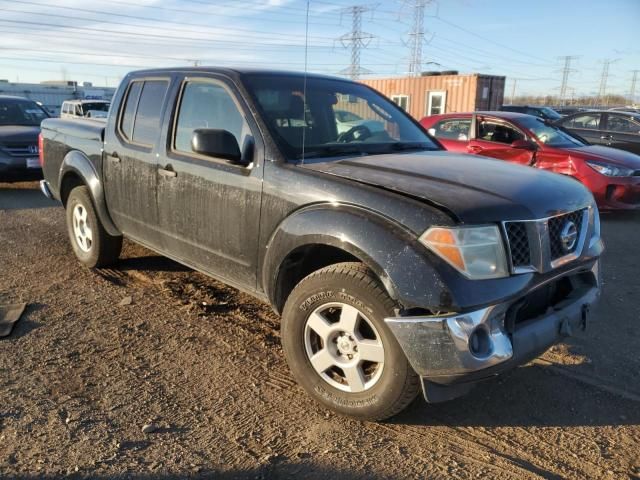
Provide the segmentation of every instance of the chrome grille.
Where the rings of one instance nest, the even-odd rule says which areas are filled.
[[[588,207],[565,214],[536,220],[509,221],[503,223],[503,230],[507,243],[512,273],[522,273],[536,271],[542,273],[547,272],[580,256],[585,243],[593,213]],[[576,237],[575,244],[568,249],[564,248],[561,236],[568,221],[574,222],[576,229]]]
[[[549,244],[551,252],[551,259],[554,260],[564,256],[575,252],[579,242],[576,241],[571,249],[567,250],[563,249],[563,243],[561,237],[562,231],[565,225],[568,221],[573,222],[577,228],[577,238],[580,238],[582,228],[584,228],[582,224],[583,210],[578,210],[565,215],[550,218],[548,222],[549,238]]]
[[[37,144],[26,143],[24,144],[8,144],[3,146],[1,149],[8,153],[12,156],[19,157],[31,157],[38,156],[38,148]]]
[[[510,222],[506,224],[506,231],[510,247],[512,265],[515,267],[527,266],[531,265],[531,255],[528,235],[526,226],[524,222]]]

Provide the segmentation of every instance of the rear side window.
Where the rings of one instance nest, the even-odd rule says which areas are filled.
[[[584,115],[579,115],[565,121],[561,124],[565,127],[580,129],[591,129],[596,130],[599,128],[601,116],[600,114],[582,114]]]
[[[160,115],[169,83],[165,80],[134,81],[130,86],[121,120],[120,129],[122,134],[126,139],[139,144],[154,145],[160,130]]]
[[[139,81],[131,84],[128,91],[123,113],[121,119],[120,126],[121,134],[127,139],[131,141],[134,121],[134,117],[143,83]]]
[[[438,122],[433,128],[429,129],[429,133],[439,138],[451,139],[461,141],[468,141],[471,122],[471,119],[449,119]]]

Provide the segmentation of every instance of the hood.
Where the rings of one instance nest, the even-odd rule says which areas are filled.
[[[526,220],[542,218],[588,206],[594,201],[591,193],[580,183],[570,178],[536,169],[472,155],[459,155],[448,152],[423,152],[402,154],[375,155],[305,164],[303,168],[310,169],[376,186],[421,199],[445,210],[464,223],[482,223],[509,220]]]
[[[38,126],[0,126],[0,145],[7,144],[37,144],[40,127]]]
[[[598,145],[589,145],[584,147],[567,149],[573,153],[579,154],[587,160],[591,159],[605,163],[609,163],[630,168],[634,170],[640,170],[640,155],[635,154],[624,150]]]

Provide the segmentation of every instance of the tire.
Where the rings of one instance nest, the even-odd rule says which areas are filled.
[[[377,278],[361,263],[350,262],[332,265],[317,271],[304,278],[294,289],[287,300],[282,314],[281,335],[285,355],[290,368],[298,383],[317,401],[338,413],[363,420],[380,421],[395,415],[407,407],[415,398],[419,391],[419,378],[409,364],[399,344],[384,322],[385,317],[393,315],[395,304]]]
[[[96,214],[88,188],[84,186],[77,186],[71,191],[68,197],[66,205],[66,214],[67,228],[71,244],[75,255],[82,264],[90,268],[98,268],[107,266],[118,260],[122,246],[122,236],[112,236],[107,233]]]

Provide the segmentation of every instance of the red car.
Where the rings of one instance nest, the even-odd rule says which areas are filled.
[[[510,112],[476,112],[472,113],[454,113],[430,116],[422,119],[420,123],[450,151],[472,153],[539,168],[574,177],[590,189],[601,209],[640,209],[640,156],[623,150],[589,144],[584,140],[539,118],[529,115]]]

